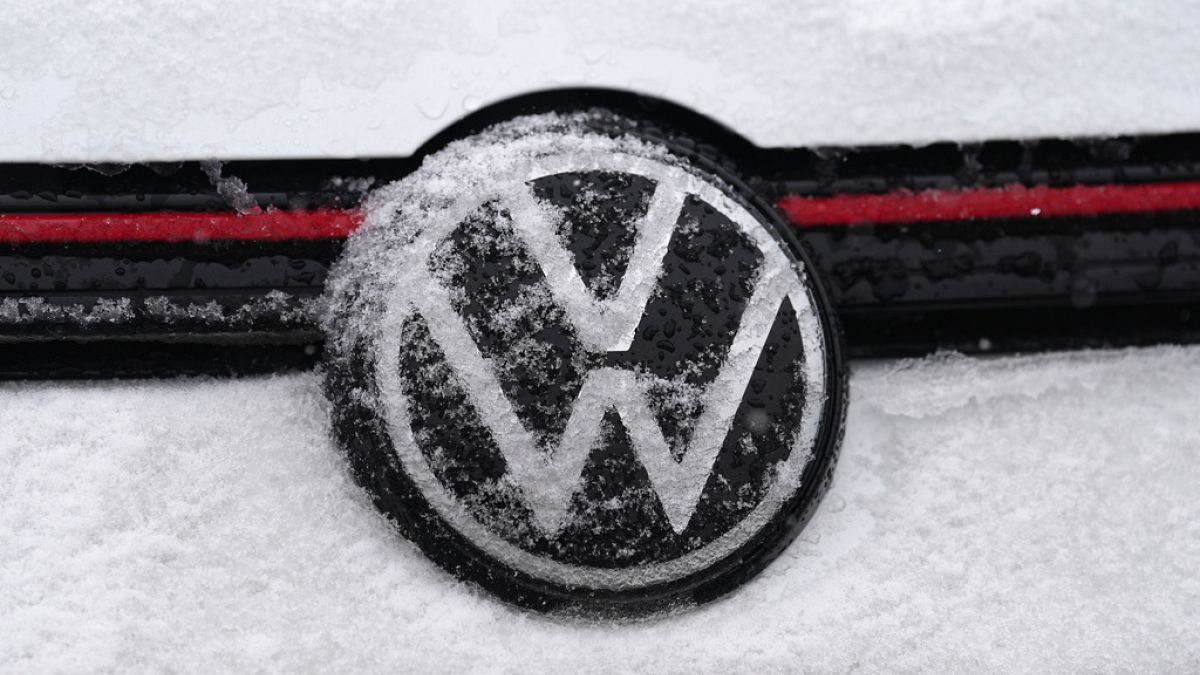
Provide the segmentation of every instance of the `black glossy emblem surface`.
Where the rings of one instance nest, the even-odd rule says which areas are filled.
[[[797,253],[766,215],[728,184],[640,141],[558,131],[448,148],[448,157],[405,182],[351,251],[341,271],[346,310],[338,314],[329,387],[338,409],[338,428],[360,475],[379,503],[439,564],[521,605],[586,612],[637,613],[704,601],[728,591],[776,556],[804,522],[826,480],[840,429],[840,367],[821,305]],[[467,194],[441,199],[437,193],[445,175],[457,175]]]

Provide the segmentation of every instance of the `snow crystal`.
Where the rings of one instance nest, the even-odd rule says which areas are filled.
[[[240,214],[254,214],[262,211],[256,200],[250,192],[245,181],[233,176],[222,176],[222,161],[203,161],[201,166],[205,174],[221,197]]]
[[[261,296],[255,297],[244,303],[228,309],[215,300],[204,303],[182,301],[165,296],[152,296],[145,299],[143,313],[147,318],[166,323],[189,320],[217,324],[239,325],[251,322],[259,317],[270,316],[288,324],[301,325],[316,321],[325,306],[317,297],[297,298],[281,290],[273,290]]]
[[[860,364],[853,374],[848,433],[835,483],[807,530],[760,576],[729,598],[693,612],[644,624],[568,623],[520,613],[449,577],[391,530],[351,480],[329,432],[318,376],[308,374],[242,380],[0,384],[0,671],[14,672],[115,670],[205,672],[269,668],[276,671],[592,673],[617,672],[1194,672],[1200,668],[1200,511],[1195,402],[1200,399],[1200,348],[1169,348],[989,359],[953,357]]]
[[[135,315],[129,298],[107,299],[102,297],[89,305],[74,303],[61,304],[47,301],[44,297],[33,296],[17,298],[10,297],[0,300],[0,324],[18,324],[28,322],[70,322],[84,325],[103,324],[117,324],[131,321]]]
[[[202,303],[165,296],[148,296],[137,305],[129,298],[106,299],[101,298],[90,304],[53,302],[41,297],[6,298],[0,301],[0,324],[18,324],[30,322],[68,322],[87,326],[126,324],[143,318],[166,323],[189,320],[218,324],[243,325],[265,316],[293,325],[309,325],[315,322],[324,308],[320,297],[297,298],[283,291],[273,290],[229,309],[215,300]]]

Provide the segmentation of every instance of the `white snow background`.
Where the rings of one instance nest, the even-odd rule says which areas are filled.
[[[453,580],[392,532],[351,481],[330,435],[315,374],[229,380],[0,384],[0,670],[7,672],[747,672],[1200,672],[1200,348],[1166,348],[977,359],[943,355],[915,361],[861,363],[854,368],[848,430],[835,485],[806,531],[765,573],[730,598],[682,616],[632,625],[568,623],[521,614]],[[863,0],[772,3],[496,3],[461,5],[191,2],[184,5],[108,0],[94,3],[5,3],[0,15],[0,158],[33,160],[385,154],[404,151],[466,110],[521,89],[586,82],[651,91],[697,105],[761,141],[836,143],[1200,129],[1200,5],[1186,0]]]
[[[522,614],[452,579],[392,532],[351,480],[328,432],[323,398],[313,373],[238,380],[1,385],[0,395],[0,664],[9,672],[173,671],[606,673],[611,672],[1196,672],[1200,667],[1200,431],[1194,415],[1200,396],[1200,348],[1168,348],[985,359],[945,356],[915,361],[858,364],[852,379],[853,400],[837,480],[807,530],[766,572],[731,597],[682,616],[632,625],[571,623]]]

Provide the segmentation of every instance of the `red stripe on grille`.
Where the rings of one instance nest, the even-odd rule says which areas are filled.
[[[859,195],[844,194],[825,197],[785,196],[777,203],[794,225],[801,227],[869,224],[898,224],[979,219],[1078,216],[1092,216],[1105,214],[1200,209],[1200,181],[1152,184],[1055,187],[1032,187],[1016,186],[963,190],[900,191],[883,194]]]
[[[362,212],[357,210],[332,210],[285,211],[272,209],[256,213],[240,214],[232,212],[58,213],[16,213],[0,214],[0,242],[11,244],[126,241],[171,242],[218,240],[254,240],[271,241],[305,239],[344,238],[362,222]]]
[[[904,224],[943,221],[1006,218],[1037,218],[1200,209],[1200,181],[1152,184],[1055,187],[1010,187],[961,190],[898,191],[885,194],[783,197],[776,203],[797,227],[846,226],[865,224]],[[134,241],[175,242],[218,240],[282,240],[344,238],[362,223],[362,211],[326,209],[297,211],[271,210],[248,214],[230,212],[58,213],[0,213],[0,244]]]

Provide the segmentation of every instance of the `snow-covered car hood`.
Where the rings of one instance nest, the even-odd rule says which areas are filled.
[[[1177,131],[1200,127],[1195,92],[1200,85],[1200,45],[1190,28],[1200,21],[1195,4],[1173,0],[934,2],[930,0],[821,2],[682,2],[250,3],[215,0],[189,4],[186,10],[125,0],[96,3],[54,2],[14,5],[0,13],[0,130],[0,161],[131,161],[220,158],[408,155],[430,137],[470,111],[518,95],[558,87],[605,87],[655,96],[693,108],[766,147],[976,140],[988,137],[1078,136]]]

